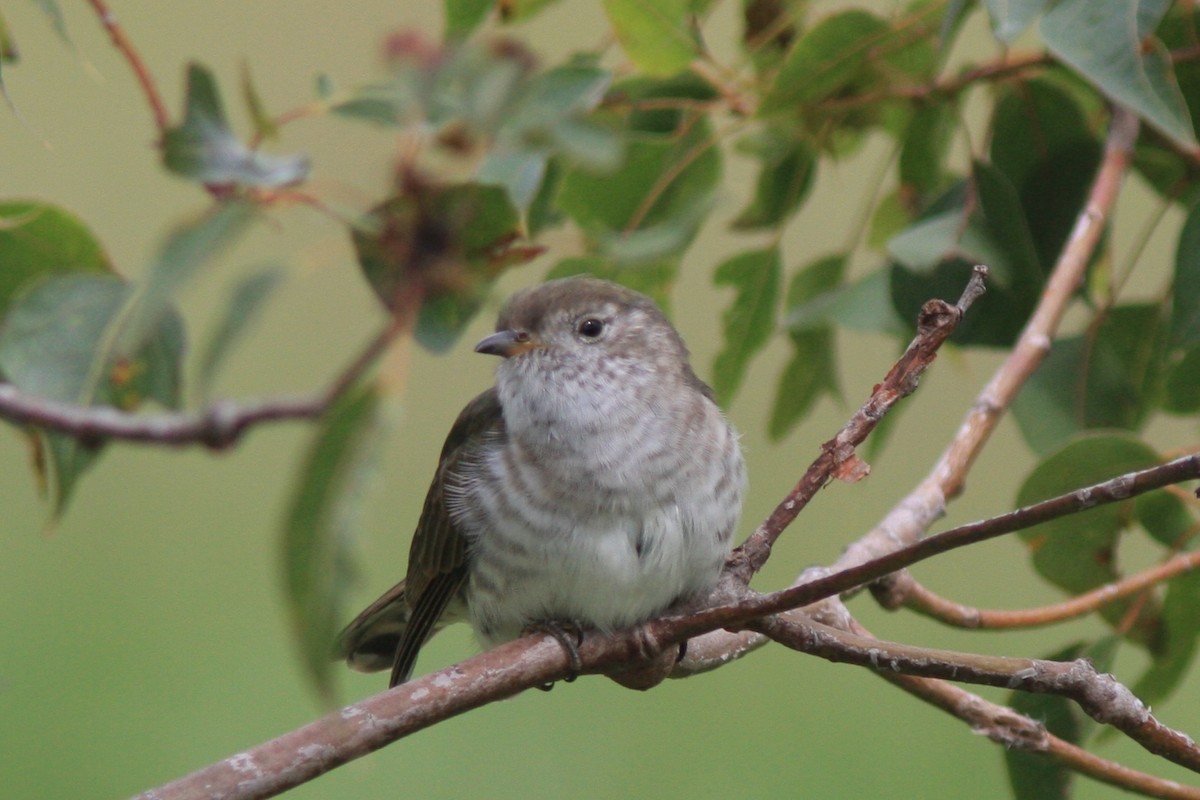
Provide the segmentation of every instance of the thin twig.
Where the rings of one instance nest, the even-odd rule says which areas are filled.
[[[1200,567],[1200,551],[1189,551],[1174,556],[1155,566],[1121,580],[1110,583],[1062,602],[1037,608],[1014,610],[982,609],[959,604],[942,597],[916,581],[907,571],[890,576],[888,588],[896,588],[905,607],[952,626],[975,629],[1002,629],[1025,628],[1052,624],[1094,612],[1105,605],[1138,593],[1183,573]],[[890,605],[891,591],[880,603],[886,607]],[[884,593],[877,592],[877,600]]]
[[[170,125],[169,115],[158,91],[152,76],[138,53],[104,0],[89,0],[114,45],[126,60],[140,85],[151,110],[156,128],[161,138]]]
[[[519,639],[350,706],[340,712],[142,795],[141,800],[174,800],[209,797],[211,793],[233,800],[268,797],[286,790],[410,734],[468,710],[571,675],[571,665],[566,653],[553,636],[535,635]],[[757,595],[743,586],[739,597],[720,596],[719,605],[693,613],[661,618],[616,635],[586,634],[577,649],[585,673],[606,673],[632,663],[652,659],[689,638],[725,626],[743,627],[768,614],[790,610],[870,581],[927,556],[1072,512],[1081,502],[1100,503],[1124,500],[1167,483],[1200,477],[1200,455],[1193,455],[1065,495],[995,518],[933,536],[844,575],[834,574],[771,595]],[[1134,733],[1167,744],[1178,758],[1200,760],[1200,753],[1187,752],[1184,735],[1145,721]],[[1104,703],[1090,695],[1084,699],[1098,709]],[[1136,729],[1133,712],[1121,717]],[[727,660],[740,656],[745,649],[732,653]]]
[[[1076,288],[1080,285],[1093,252],[1098,243],[1116,199],[1138,131],[1138,117],[1118,106],[1113,113],[1105,155],[1085,205],[1048,281],[1038,305],[1010,353],[970,409],[957,434],[927,476],[873,530],[850,545],[834,566],[834,570],[862,562],[920,537],[945,511],[946,500],[959,494],[970,467],[1020,389],[1048,353],[1054,335]]]
[[[406,328],[407,314],[396,314],[389,323],[335,379],[326,389],[310,396],[280,397],[255,403],[236,404],[228,401],[217,401],[201,412],[130,413],[110,406],[84,406],[24,394],[9,383],[0,383],[0,418],[66,434],[90,443],[98,443],[109,439],[174,446],[197,444],[216,450],[230,447],[251,427],[265,422],[319,418],[352,385],[367,371],[392,340]]]
[[[881,672],[892,672],[1067,697],[1095,720],[1120,730],[1150,752],[1200,773],[1200,749],[1191,738],[1158,722],[1144,703],[1111,675],[1098,673],[1087,658],[1066,662],[976,654],[911,646],[844,631],[792,615],[776,615],[756,621],[752,626],[785,646],[835,662],[856,664]]]
[[[940,347],[952,333],[966,311],[985,291],[986,267],[976,266],[957,304],[951,305],[942,301],[929,301],[922,310],[916,335],[904,353],[869,397],[836,436],[821,446],[821,453],[786,497],[731,557],[731,565],[745,581],[764,565],[776,540],[818,491],[834,476],[863,464],[855,454],[855,448],[862,443],[895,403],[915,391],[921,377],[935,358]]]
[[[1048,732],[1043,724],[1013,710],[988,701],[970,692],[941,680],[877,671],[879,676],[916,697],[966,722],[974,732],[983,734],[993,741],[1007,748],[1042,754],[1063,766],[1100,782],[1147,796],[1169,800],[1200,800],[1200,788],[1190,787],[1129,768],[1097,756]]]

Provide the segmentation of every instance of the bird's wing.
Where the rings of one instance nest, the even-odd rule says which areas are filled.
[[[338,637],[335,652],[354,668],[365,671],[393,669],[391,686],[408,679],[420,649],[428,638],[444,624],[443,615],[447,608],[461,592],[467,576],[467,550],[465,538],[449,514],[446,503],[445,488],[448,477],[455,473],[466,459],[476,456],[485,443],[503,435],[503,419],[497,394],[493,388],[477,397],[463,409],[447,437],[412,541],[406,578],[365,609]]]

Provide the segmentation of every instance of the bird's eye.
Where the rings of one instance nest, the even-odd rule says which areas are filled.
[[[604,331],[605,325],[604,320],[593,317],[589,317],[582,320],[578,323],[576,328],[579,335],[584,338],[594,340],[600,337]]]

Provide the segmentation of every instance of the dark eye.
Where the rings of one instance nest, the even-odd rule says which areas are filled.
[[[596,339],[603,333],[605,326],[604,320],[598,318],[590,317],[584,319],[577,324],[577,331],[579,335],[587,339]]]

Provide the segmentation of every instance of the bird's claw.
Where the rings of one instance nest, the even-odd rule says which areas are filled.
[[[582,672],[582,660],[578,649],[583,641],[584,632],[583,625],[577,621],[540,620],[530,624],[525,628],[525,633],[542,633],[552,636],[563,649],[568,658],[568,675],[564,680],[568,683],[573,682]],[[549,682],[536,687],[543,691],[550,691],[553,687],[555,682]]]

